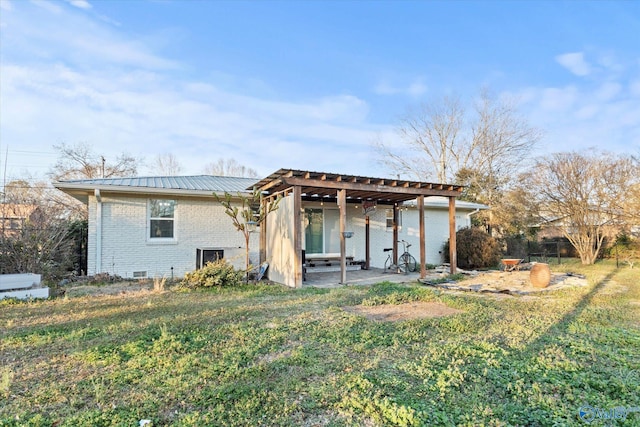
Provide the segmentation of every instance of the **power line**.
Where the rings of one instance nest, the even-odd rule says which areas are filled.
[[[21,150],[17,150],[9,149],[8,152],[14,154],[25,154],[43,156],[57,156],[58,154],[59,153],[42,151]]]

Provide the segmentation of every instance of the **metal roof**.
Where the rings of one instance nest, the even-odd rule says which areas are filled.
[[[229,177],[221,176],[199,175],[197,176],[162,176],[140,177],[108,178],[75,180],[61,181],[60,184],[72,184],[83,185],[96,188],[96,186],[135,187],[161,189],[186,190],[232,192],[244,192],[258,181],[253,178]]]
[[[87,196],[97,190],[106,192],[178,195],[211,196],[215,193],[221,194],[227,192],[232,194],[245,193],[257,183],[257,179],[251,178],[231,177],[203,175],[195,176],[166,176],[144,177],[106,178],[61,181],[53,183],[55,187],[86,203]]]

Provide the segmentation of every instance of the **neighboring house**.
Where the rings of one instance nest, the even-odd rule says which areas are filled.
[[[39,206],[28,204],[24,204],[4,203],[0,205],[0,235],[8,238],[18,235],[24,227],[27,222],[35,223],[41,218],[41,212]]]
[[[270,215],[266,224],[251,237],[250,254],[252,264],[256,265],[263,260],[270,263],[270,279],[292,286],[300,286],[301,274],[291,276],[286,270],[301,271],[300,253],[292,257],[290,250],[298,245],[309,256],[339,257],[341,253],[340,219],[342,211],[336,203],[336,182],[343,179],[357,185],[356,180],[371,182],[362,187],[375,186],[376,193],[359,193],[347,196],[344,213],[346,230],[353,231],[353,238],[346,239],[345,254],[351,259],[365,261],[368,241],[370,266],[382,268],[387,254],[382,249],[393,246],[395,212],[397,240],[405,239],[414,245],[410,250],[419,261],[419,218],[417,204],[409,201],[415,192],[441,193],[450,197],[424,197],[426,263],[442,263],[442,246],[449,237],[450,199],[454,197],[460,187],[393,180],[381,185],[382,179],[325,174],[317,182],[328,185],[320,198],[308,188],[295,199],[296,190],[288,191],[286,174],[313,177],[315,173],[283,169],[260,181],[246,178],[205,176],[147,177],[79,180],[58,182],[53,186],[89,205],[88,275],[105,272],[129,278],[140,277],[181,277],[212,257],[221,255],[238,268],[244,268],[244,240],[213,195],[245,193],[256,186],[268,197],[284,196],[279,209]],[[470,215],[487,206],[455,201],[455,228],[470,226]],[[290,225],[298,219],[300,238],[296,239]],[[362,206],[364,201],[376,207],[365,217]],[[386,199],[387,190],[398,195]],[[292,210],[300,203],[297,214]]]
[[[615,238],[615,236],[621,229],[625,229],[625,224],[620,214],[614,214],[593,208],[587,211],[577,223],[575,218],[568,216],[561,216],[547,215],[547,219],[531,227],[539,240],[544,239],[552,239],[565,238],[567,234],[572,235],[579,233],[583,233],[587,230],[599,230],[599,233],[610,238]]]

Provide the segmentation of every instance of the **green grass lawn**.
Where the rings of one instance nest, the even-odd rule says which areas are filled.
[[[312,289],[292,290],[270,285],[186,292],[142,293],[137,295],[91,296],[24,303],[0,302],[0,426],[137,426],[142,419],[150,419],[154,425],[199,426],[287,426],[412,425],[513,426],[588,425],[579,418],[579,407],[591,406],[596,419],[590,425],[640,425],[640,413],[628,413],[625,419],[602,421],[596,416],[621,415],[617,407],[640,409],[640,269],[617,268],[609,262],[587,267],[567,263],[553,268],[585,273],[590,286],[533,297],[493,296],[449,293],[424,287],[384,284],[328,290]],[[464,312],[455,316],[390,323],[374,322],[340,308],[348,305],[395,303],[420,300],[441,302]]]

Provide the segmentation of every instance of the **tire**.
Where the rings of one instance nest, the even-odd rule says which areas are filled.
[[[415,272],[417,268],[417,263],[414,257],[410,253],[404,252],[406,253],[402,254],[399,260],[399,266],[400,270],[404,273],[411,272]]]
[[[388,269],[390,269],[392,265],[392,264],[389,257],[385,260],[384,269],[384,273],[386,273]]]

